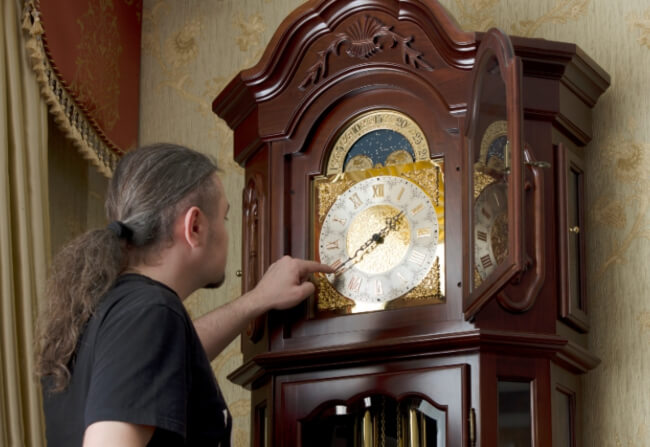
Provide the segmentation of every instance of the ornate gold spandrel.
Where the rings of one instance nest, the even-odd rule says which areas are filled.
[[[420,169],[402,172],[401,176],[410,180],[419,185],[431,198],[437,209],[440,205],[441,196],[444,196],[444,184],[442,181],[442,164],[441,160],[436,162],[432,162],[432,169]]]
[[[318,220],[321,225],[327,213],[327,212],[336,200],[343,192],[356,183],[352,178],[345,178],[345,176],[341,174],[337,174],[330,179],[324,178],[320,178],[315,181],[317,194]]]
[[[325,276],[321,275],[316,275],[315,280],[318,290],[317,311],[336,311],[342,313],[349,313],[356,303],[352,300],[347,298],[338,293],[332,286]]]
[[[429,272],[423,281],[417,286],[402,297],[403,300],[430,300],[430,302],[434,302],[441,303],[445,301],[441,288],[440,259],[438,256],[435,260],[433,265]]]

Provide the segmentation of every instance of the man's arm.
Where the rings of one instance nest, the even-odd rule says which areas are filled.
[[[145,447],[150,440],[154,431],[154,427],[115,421],[101,421],[92,424],[86,428],[83,441],[83,447],[112,447],[116,446],[125,447]]]
[[[207,354],[209,360],[213,359],[238,335],[243,331],[249,321],[272,309],[287,309],[296,305],[314,292],[315,287],[309,280],[310,274],[318,272],[333,273],[333,269],[329,266],[312,261],[297,259],[285,256],[270,266],[265,274],[254,289],[235,300],[224,305],[214,310],[194,321],[197,332]]]

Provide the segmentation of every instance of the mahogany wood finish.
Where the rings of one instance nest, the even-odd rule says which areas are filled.
[[[529,175],[524,184],[524,203],[528,206],[524,206],[524,221],[533,228],[524,234],[529,238],[525,241],[524,250],[526,272],[520,275],[517,280],[508,285],[498,293],[497,298],[502,307],[513,312],[524,312],[533,306],[546,277],[545,255],[546,233],[544,229],[545,208],[544,193],[544,177],[543,168],[534,164],[538,162],[534,158],[530,147],[526,145],[524,152],[524,159],[528,169]]]
[[[446,301],[440,304],[326,318],[315,312],[313,299],[289,311],[271,312],[252,323],[242,340],[244,363],[229,379],[252,390],[252,445],[301,445],[301,422],[313,417],[318,408],[333,402],[349,403],[370,394],[381,394],[398,399],[415,394],[447,409],[447,445],[497,445],[497,381],[515,379],[532,383],[533,445],[551,445],[551,366],[576,377],[599,364],[577,332],[588,330],[588,322],[567,299],[568,242],[562,235],[568,204],[563,179],[569,162],[562,145],[575,149],[591,140],[591,110],[609,84],[609,76],[574,44],[505,36],[501,45],[511,45],[509,68],[520,73],[518,88],[515,74],[506,76],[508,85],[522,107],[511,106],[511,115],[519,114],[522,162],[549,162],[552,168],[525,165],[521,172],[519,196],[521,235],[515,245],[520,252],[519,273],[468,309],[463,301],[471,268],[467,236],[468,176],[472,173],[465,160],[467,129],[477,51],[485,51],[497,34],[469,33],[459,30],[441,5],[433,0],[312,0],[293,11],[279,27],[257,66],[239,73],[213,102],[213,109],[234,131],[234,159],[245,168],[242,257],[243,287],[247,291],[273,261],[285,254],[308,258],[313,256],[310,214],[313,178],[324,173],[331,145],[350,119],[373,109],[394,109],[410,116],[426,135],[432,157],[444,158],[445,199]],[[476,413],[476,433],[470,433],[470,414]]]
[[[275,413],[286,415],[287,422],[281,431],[275,433],[273,445],[296,445],[295,439],[299,439],[300,422],[307,420],[319,409],[323,402],[335,401],[340,404],[347,405],[380,390],[386,396],[399,399],[407,394],[425,396],[434,406],[445,409],[448,415],[447,428],[448,432],[447,441],[450,445],[468,445],[469,435],[466,419],[469,409],[469,358],[460,358],[456,364],[453,360],[389,363],[350,370],[343,369],[327,373],[281,375],[276,378],[276,395],[280,397],[275,402]]]
[[[247,267],[243,269],[242,282],[242,288],[244,293],[253,289],[263,274],[266,249],[265,238],[269,236],[261,230],[261,224],[262,216],[265,216],[265,203],[263,191],[263,180],[260,174],[248,175],[248,181],[243,193],[243,225],[242,258],[243,264]],[[263,331],[264,317],[262,316],[250,322],[245,335],[253,342],[257,342],[262,335]]]

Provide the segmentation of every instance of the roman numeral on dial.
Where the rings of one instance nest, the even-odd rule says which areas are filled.
[[[328,242],[326,243],[326,247],[328,250],[332,250],[339,249],[339,240],[335,240],[335,241]]]
[[[489,254],[486,254],[480,258],[481,263],[484,269],[485,268],[486,269],[492,266],[493,264]]]
[[[349,281],[347,285],[348,290],[352,292],[359,292],[361,285],[362,281],[360,277],[356,276],[353,276]]]
[[[356,193],[351,196],[350,195],[350,200],[351,200],[356,210],[358,208],[362,205],[362,202],[358,195]]]
[[[425,261],[426,255],[425,253],[414,250],[413,250],[410,255],[408,259],[411,262],[418,265],[422,265]]]

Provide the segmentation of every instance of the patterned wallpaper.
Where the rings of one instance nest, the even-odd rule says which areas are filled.
[[[589,348],[603,361],[599,367],[585,376],[584,445],[614,446],[650,445],[650,374],[650,278],[650,199],[650,84],[650,7],[647,0],[549,0],[526,1],[502,0],[441,0],[464,30],[485,30],[496,25],[511,34],[575,42],[612,76],[612,85],[595,109],[595,139],[585,148],[588,225],[588,273],[591,326]],[[214,155],[223,170],[222,177],[231,206],[229,259],[225,286],[216,291],[202,291],[189,298],[186,305],[194,317],[239,295],[240,283],[234,272],[240,267],[242,169],[232,161],[232,135],[226,125],[211,112],[211,101],[238,71],[255,64],[280,21],[302,2],[295,0],[144,0],[143,15],[140,144],[172,140]],[[225,376],[242,363],[238,339],[212,364],[234,416],[233,445],[249,446],[249,394],[228,382]]]

